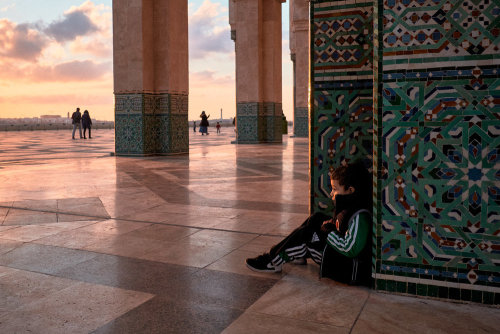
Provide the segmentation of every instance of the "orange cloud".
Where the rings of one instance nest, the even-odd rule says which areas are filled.
[[[60,95],[56,94],[54,95],[45,95],[21,96],[21,95],[5,97],[0,97],[0,103],[18,103],[21,101],[25,104],[35,104],[39,105],[46,104],[50,105],[65,104],[72,104],[76,101],[83,101],[81,100],[89,101],[85,104],[88,105],[113,104],[113,97],[111,94],[99,95],[84,95],[76,94]]]

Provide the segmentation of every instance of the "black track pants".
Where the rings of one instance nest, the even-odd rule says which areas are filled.
[[[321,231],[321,226],[324,221],[331,219],[331,217],[322,213],[315,213],[307,218],[305,222],[279,243],[272,247],[270,253],[273,265],[279,265],[283,263],[292,261],[299,258],[312,258],[316,263],[320,264],[328,233]]]

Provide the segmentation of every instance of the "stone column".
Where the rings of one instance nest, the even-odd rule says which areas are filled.
[[[115,119],[115,151],[117,155],[165,155],[181,153],[188,153],[188,14],[187,0],[113,0],[113,24]]]
[[[237,143],[249,143],[282,142],[282,98],[281,85],[282,81],[281,58],[281,6],[282,0],[230,0],[230,12],[231,34],[235,43],[236,63]]]
[[[308,137],[308,127],[309,123],[308,114],[309,62],[309,0],[290,0],[290,51],[293,64],[294,80],[294,137]]]

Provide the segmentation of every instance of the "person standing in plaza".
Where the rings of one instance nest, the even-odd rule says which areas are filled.
[[[72,139],[75,139],[75,133],[77,126],[79,130],[80,138],[83,138],[82,133],[81,124],[81,120],[82,116],[80,112],[80,108],[76,108],[76,111],[72,114],[71,118],[72,118],[73,129],[72,134]]]
[[[83,134],[83,138],[86,139],[86,131],[88,128],[89,135],[89,139],[91,139],[91,129],[92,123],[88,110],[85,110],[82,117]]]
[[[196,121],[193,121],[193,132],[196,132]]]
[[[199,128],[199,132],[203,134],[201,135],[207,134],[205,135],[209,135],[208,130],[208,125],[209,127],[208,117],[209,119],[210,115],[207,116],[204,110],[201,114],[200,116],[201,120]]]
[[[217,134],[220,134],[220,130],[221,126],[219,122],[217,122],[216,126]]]

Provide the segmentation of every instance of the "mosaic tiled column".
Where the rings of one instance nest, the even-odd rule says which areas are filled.
[[[500,305],[500,32],[499,28],[500,2],[487,0],[419,1],[378,0],[374,7],[373,129],[374,203],[375,232],[374,275],[376,289],[412,294]],[[328,210],[326,180],[321,179],[329,168],[350,159],[362,144],[351,150],[348,134],[355,118],[351,118],[349,123],[341,120],[346,110],[356,110],[357,96],[350,98],[343,109],[341,102],[346,103],[346,94],[363,92],[361,76],[370,73],[360,68],[343,73],[335,63],[345,61],[346,44],[368,36],[360,33],[356,38],[344,32],[363,23],[351,21],[362,6],[360,1],[315,1],[312,12],[313,28],[313,94],[314,100],[312,136],[312,207],[316,210]],[[352,88],[345,90],[346,82],[338,82],[338,74],[350,76]],[[335,84],[336,89],[331,92],[324,88]],[[323,67],[322,61],[329,63]]]
[[[236,90],[237,112],[236,117],[237,143],[265,143],[282,142],[282,102],[281,85],[282,81],[281,58],[281,6],[282,0],[239,0],[230,2],[230,18],[232,37],[235,42],[236,62]]]
[[[187,1],[165,0],[144,0],[140,1],[122,0],[113,2],[114,59],[115,127],[115,154],[120,155],[163,155],[188,153],[188,54],[187,25]]]
[[[380,31],[378,38],[378,73],[376,86],[379,87],[376,143],[379,147],[376,164],[378,169],[377,244],[376,289],[492,304],[500,304],[500,52],[500,2],[496,0],[416,1],[379,0],[377,8]]]
[[[333,169],[343,163],[360,159],[370,166],[372,159],[372,109],[373,101],[372,92],[373,86],[372,47],[373,1],[358,1],[348,4],[344,1],[312,1],[311,27],[312,69],[312,81],[311,142],[311,211],[332,211],[332,205],[330,197],[330,181],[328,175]]]
[[[383,108],[381,96],[382,92],[382,49],[380,45],[383,23],[383,17],[381,14],[383,11],[381,4],[375,1],[373,15],[374,15],[373,34],[373,76],[374,80],[373,91],[373,169],[372,173],[373,179],[373,214],[375,226],[373,230],[373,236],[372,245],[373,249],[372,256],[372,276],[374,279],[374,286],[376,286],[376,275],[380,268],[380,261],[381,255],[380,242],[382,233],[380,229],[381,213],[381,194],[382,184],[381,179],[383,174],[382,161],[382,144],[381,140]]]
[[[308,124],[309,126],[308,107],[309,69],[309,60],[310,56],[309,51],[309,0],[290,0],[290,49],[293,63],[294,87],[294,111],[293,132],[295,137],[308,137],[309,133]]]
[[[188,153],[187,95],[159,94],[143,94],[115,94],[115,149],[117,155],[154,155]]]

